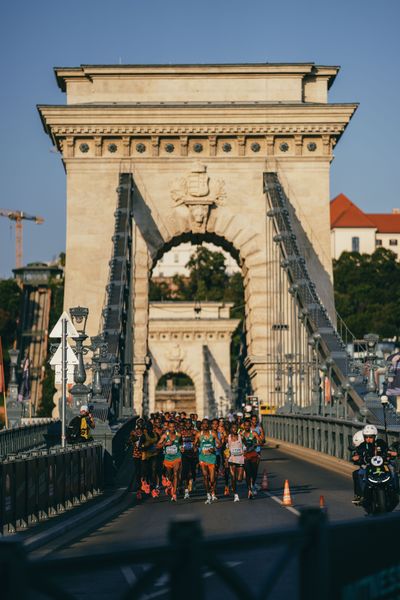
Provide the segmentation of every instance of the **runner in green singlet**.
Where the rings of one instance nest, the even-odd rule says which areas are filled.
[[[182,442],[181,435],[177,433],[175,426],[175,422],[170,420],[168,423],[168,429],[161,437],[157,445],[160,448],[164,448],[164,465],[166,469],[167,476],[172,485],[171,501],[177,501],[177,489],[179,484],[181,469],[181,448]]]
[[[254,494],[254,486],[256,482],[259,458],[256,449],[261,443],[261,439],[257,433],[251,430],[251,422],[249,418],[244,419],[244,429],[241,435],[243,443],[245,447],[244,458],[244,465],[248,490],[248,498],[253,500]]]
[[[220,445],[217,434],[210,430],[210,425],[209,420],[205,418],[201,423],[201,430],[196,435],[196,444],[199,449],[199,462],[202,472],[207,495],[206,504],[211,504],[211,502],[217,500],[215,492],[215,482],[216,454],[216,450]]]

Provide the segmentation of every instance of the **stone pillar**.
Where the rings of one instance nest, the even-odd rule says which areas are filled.
[[[147,343],[148,331],[148,305],[149,257],[146,243],[138,228],[134,223],[133,228],[132,253],[132,302],[131,302],[133,313],[133,362],[134,392],[134,408],[136,413],[142,414],[143,410],[144,390],[144,377],[148,364],[148,347]]]

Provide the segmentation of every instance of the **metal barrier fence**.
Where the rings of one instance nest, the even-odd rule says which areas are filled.
[[[42,422],[37,424],[25,425],[11,429],[4,429],[0,431],[0,457],[3,457],[37,447],[43,446],[47,443],[45,437],[48,432],[50,426],[53,426],[57,421],[46,419],[44,423]]]
[[[299,600],[353,600],[357,598],[399,598],[400,583],[397,553],[386,551],[388,539],[397,539],[400,532],[400,515],[373,519],[367,523],[364,519],[329,525],[324,511],[311,508],[301,513],[297,526],[263,533],[228,536],[204,540],[200,523],[194,519],[171,523],[167,543],[153,547],[136,545],[88,554],[71,553],[67,556],[30,560],[17,538],[0,541],[0,571],[2,575],[2,599],[22,600],[36,592],[49,598],[71,600],[82,594],[68,591],[68,578],[73,577],[72,587],[76,589],[78,575],[86,581],[86,592],[90,591],[96,572],[134,565],[145,565],[119,596],[116,591],[113,598],[138,600],[148,594],[161,575],[167,574],[168,597],[177,600],[186,598],[190,589],[190,600],[203,600],[206,596],[204,577],[205,569],[215,574],[224,584],[232,597],[245,600],[268,599],[283,574],[292,582]],[[246,571],[230,565],[227,561],[233,553],[252,551],[251,561],[257,560],[254,552],[261,551],[260,562],[260,584],[255,591],[254,574],[250,586]],[[155,595],[161,595],[159,587]],[[265,550],[269,552],[265,561]]]
[[[101,444],[89,443],[63,448],[56,448],[45,451],[33,451],[26,455],[10,456],[0,462],[0,534],[9,534],[60,513],[71,507],[89,499],[100,492],[103,486],[103,449]]]
[[[352,444],[352,435],[364,427],[364,423],[328,417],[292,414],[275,414],[263,416],[263,426],[266,433],[266,438],[273,438],[315,450],[343,460],[350,460],[350,452],[349,448]],[[389,444],[399,441],[400,431],[388,430],[388,440]],[[381,437],[385,436],[383,427],[377,427]]]

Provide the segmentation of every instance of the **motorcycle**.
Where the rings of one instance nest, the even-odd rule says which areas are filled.
[[[366,480],[362,504],[367,514],[381,514],[393,511],[399,502],[399,495],[394,486],[394,483],[388,461],[382,456],[372,456],[367,465],[365,478]]]

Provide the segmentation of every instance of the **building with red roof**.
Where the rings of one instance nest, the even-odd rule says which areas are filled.
[[[344,194],[339,194],[330,203],[332,257],[338,259],[343,251],[350,251],[371,254],[376,248],[381,246],[392,250],[399,259],[400,237],[400,209],[393,209],[392,213],[365,213]]]

